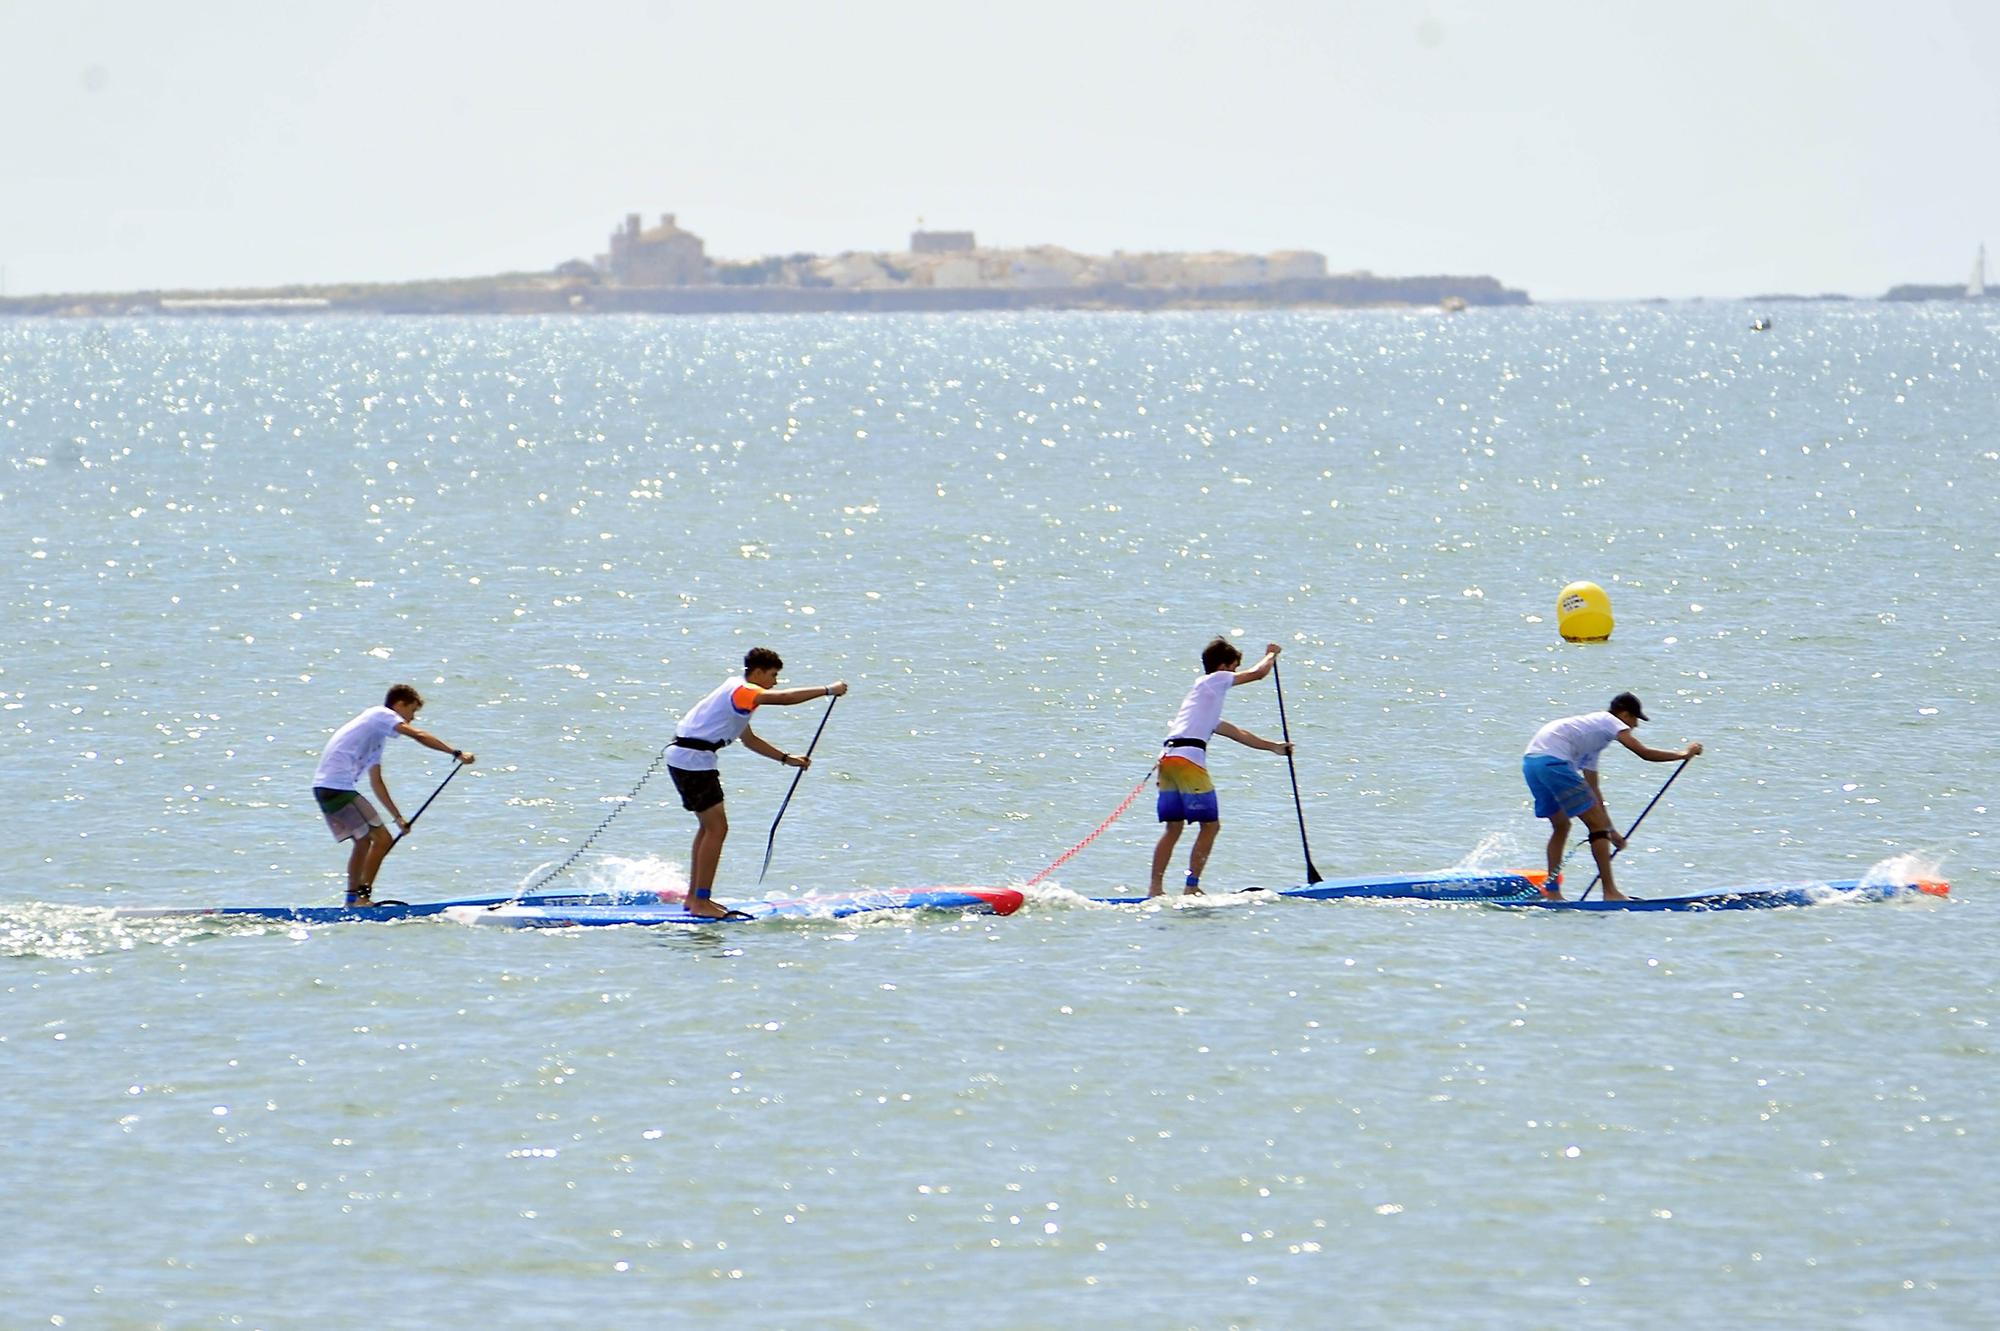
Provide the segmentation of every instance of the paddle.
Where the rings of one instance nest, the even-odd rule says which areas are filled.
[[[1305,860],[1308,884],[1318,884],[1324,879],[1312,862],[1308,843],[1294,761],[1290,748],[1289,730],[1277,661],[1272,661],[1272,673],[1280,715],[1282,735],[1287,746],[1286,758]]]
[[[776,831],[805,772],[802,766],[797,772],[771,827],[759,880],[760,885],[768,871],[774,850]],[[839,695],[830,695],[828,705],[804,755],[809,759],[826,725]]]
[[[1684,758],[1641,813],[1628,828],[1625,835],[1628,840],[1647,815],[1690,762],[1692,758]],[[1576,900],[1586,900],[1602,877],[1601,869],[1592,879],[1584,891]],[[1611,853],[1611,858],[1615,859],[1621,848],[1614,848]]]
[[[454,766],[444,779],[408,821],[403,832],[391,842],[389,847],[382,853],[384,857],[411,834],[418,820],[465,764],[461,761],[455,761]]]

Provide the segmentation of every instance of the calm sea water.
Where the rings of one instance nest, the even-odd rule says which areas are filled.
[[[0,1325],[97,1327],[1381,1325],[1994,1325],[1996,1196],[1994,783],[2000,500],[2000,318],[1966,307],[1782,307],[1770,334],[1721,305],[1398,314],[0,323],[0,764],[12,819],[0,939],[8,1236]],[[426,728],[478,754],[384,869],[383,892],[415,899],[513,888],[560,861],[634,788],[685,708],[760,643],[782,651],[789,683],[851,682],[783,824],[768,889],[754,875],[789,774],[737,749],[723,763],[734,823],[720,893],[1024,881],[1104,820],[1139,780],[1211,633],[1285,644],[1282,673],[1313,860],[1326,874],[1538,863],[1517,755],[1538,723],[1636,689],[1656,745],[1707,745],[1619,862],[1636,894],[1930,868],[1955,882],[1952,900],[1704,917],[1562,917],[1410,904],[1347,906],[1240,898],[1141,910],[1081,901],[1141,884],[1154,831],[1143,799],[1009,919],[895,919],[714,931],[515,934],[428,923],[307,929],[118,924],[112,905],[333,901],[343,866],[305,790],[327,733],[400,679],[427,692]],[[1304,861],[1283,761],[1225,744],[1214,754],[1226,825],[1206,880],[1213,890],[1297,883]],[[569,883],[676,882],[692,825],[657,779],[613,821]],[[1607,587],[1620,625],[1607,645],[1563,645],[1553,600],[1574,577]],[[1611,753],[1604,783],[1622,825],[1672,770]],[[409,810],[449,765],[399,742],[385,769]],[[819,703],[758,718],[759,732],[796,751],[821,715]],[[1231,696],[1228,719],[1276,735],[1270,683]]]

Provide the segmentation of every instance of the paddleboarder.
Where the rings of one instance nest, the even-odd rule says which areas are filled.
[[[775,651],[758,646],[745,655],[742,674],[731,677],[694,705],[679,721],[666,761],[683,806],[698,819],[689,858],[689,888],[685,906],[689,913],[711,918],[727,917],[729,909],[713,901],[712,893],[728,825],[719,773],[718,750],[739,739],[752,751],[801,771],[811,766],[810,756],[786,753],[750,730],[751,713],[763,705],[789,706],[821,698],[844,696],[849,686],[842,680],[826,686],[809,686],[780,690],[775,687],[784,663]]]
[[[1532,738],[1522,758],[1522,773],[1534,800],[1534,816],[1550,820],[1545,896],[1561,900],[1560,865],[1573,818],[1581,818],[1588,830],[1588,841],[1600,871],[1605,901],[1626,899],[1614,882],[1611,863],[1614,848],[1623,849],[1626,838],[1613,827],[1599,784],[1598,763],[1602,752],[1614,739],[1648,762],[1674,762],[1693,758],[1704,750],[1698,742],[1677,751],[1655,749],[1639,741],[1633,732],[1638,724],[1649,719],[1636,695],[1621,691],[1603,711],[1560,718],[1541,727]]]
[[[1220,719],[1229,689],[1262,680],[1271,673],[1282,648],[1271,642],[1256,667],[1241,671],[1242,653],[1219,636],[1205,646],[1201,658],[1203,674],[1184,698],[1157,763],[1157,818],[1164,826],[1152,856],[1148,896],[1163,895],[1163,879],[1180,835],[1188,822],[1199,824],[1184,883],[1184,894],[1201,894],[1200,878],[1219,832],[1219,801],[1207,769],[1207,744],[1216,733],[1252,748],[1289,756],[1294,750],[1289,742],[1268,740]]]
[[[472,765],[475,755],[456,749],[412,724],[425,703],[417,688],[402,682],[388,689],[383,705],[365,710],[340,727],[326,744],[313,778],[314,797],[336,842],[352,840],[345,903],[350,906],[371,906],[374,874],[396,839],[384,825],[381,812],[357,789],[361,774],[367,773],[374,791],[402,833],[410,827],[390,795],[380,764],[387,737],[401,733],[431,749],[452,755],[460,764]]]

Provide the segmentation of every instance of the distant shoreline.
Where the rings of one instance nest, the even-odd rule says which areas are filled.
[[[322,284],[250,289],[72,293],[0,298],[0,315],[35,317],[252,316],[314,314],[569,314],[882,313],[991,311],[1047,309],[1157,311],[1200,309],[1335,308],[1528,305],[1530,297],[1487,276],[1384,277],[1356,274],[1223,285],[1170,287],[1109,283],[1040,287],[902,287],[874,288],[709,284],[647,287],[617,285],[536,274],[392,284]]]

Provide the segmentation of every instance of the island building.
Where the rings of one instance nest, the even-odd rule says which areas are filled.
[[[912,233],[909,251],[918,254],[969,252],[976,248],[974,233],[970,231],[934,231],[918,230]]]
[[[616,284],[631,286],[678,286],[698,284],[712,280],[703,240],[678,226],[674,213],[662,213],[658,227],[642,230],[640,213],[627,214],[623,227],[611,233],[609,253],[598,257],[598,268]]]

